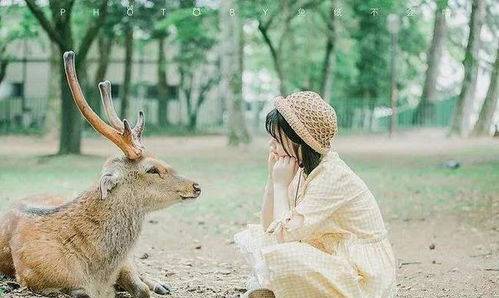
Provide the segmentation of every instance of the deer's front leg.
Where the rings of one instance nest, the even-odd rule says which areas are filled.
[[[124,289],[134,297],[141,298],[149,298],[150,296],[149,288],[140,278],[134,267],[131,262],[127,262],[121,269],[118,277],[117,284],[124,288]]]
[[[149,289],[153,291],[157,294],[164,295],[170,294],[170,290],[168,286],[161,284],[158,282],[154,280],[143,277],[141,277],[141,280],[147,285]]]
[[[139,277],[139,275],[130,261],[122,267],[118,278],[117,283],[121,286],[134,297],[145,298],[150,297],[149,289],[160,295],[165,295],[170,293],[170,289],[166,286],[159,283],[153,280],[143,277]]]

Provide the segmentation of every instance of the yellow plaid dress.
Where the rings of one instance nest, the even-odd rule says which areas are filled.
[[[394,297],[396,293],[396,264],[390,243],[386,236],[386,231],[381,214],[375,199],[365,184],[343,161],[336,152],[330,151],[303,182],[299,189],[296,208],[294,202],[294,191],[290,197],[290,211],[280,220],[274,221],[265,232],[261,225],[248,225],[248,229],[235,234],[235,241],[241,249],[252,268],[260,285],[273,291],[276,297]],[[295,212],[304,216],[303,226],[291,229],[285,225]],[[284,234],[284,243],[277,243],[275,235],[278,231]]]

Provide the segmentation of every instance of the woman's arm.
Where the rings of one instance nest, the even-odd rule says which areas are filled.
[[[263,198],[262,202],[261,223],[264,230],[266,230],[273,220],[274,198],[273,180],[272,178],[273,168],[278,159],[278,156],[275,150],[272,140],[269,143],[269,153],[267,162],[268,170],[268,175]]]
[[[263,229],[266,230],[273,220],[274,200],[274,192],[272,178],[270,174],[267,179],[262,205],[261,222]]]
[[[273,218],[276,220],[280,220],[285,219],[290,210],[288,196],[289,186],[298,169],[298,165],[295,158],[286,157],[279,160],[274,167],[273,175],[275,180],[273,185],[274,195]],[[303,216],[293,216],[287,224],[292,227],[301,225],[303,222]],[[283,242],[283,235],[280,233],[276,235],[278,242]]]

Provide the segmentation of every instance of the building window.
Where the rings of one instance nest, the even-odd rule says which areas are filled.
[[[10,85],[12,86],[11,91],[11,97],[23,97],[24,95],[24,83],[22,82],[14,82]]]
[[[178,86],[174,85],[168,85],[167,88],[167,92],[168,100],[177,100],[178,98]],[[151,98],[155,99],[158,97],[157,86],[158,85],[149,85],[148,87],[147,85],[146,96],[147,98]]]
[[[176,85],[168,85],[168,90],[169,100],[177,100],[179,96],[179,87]]]
[[[112,98],[118,98],[120,95],[120,86],[121,88],[120,84],[112,84],[111,93]]]

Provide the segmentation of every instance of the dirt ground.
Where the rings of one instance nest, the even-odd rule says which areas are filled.
[[[436,212],[421,216],[384,216],[396,256],[399,262],[398,273],[398,297],[499,297],[499,203],[499,193],[491,194],[492,208],[477,211],[464,209],[460,212]],[[135,258],[140,270],[146,274],[159,280],[171,288],[171,293],[168,297],[238,297],[245,289],[245,278],[249,271],[232,240],[232,233],[225,232],[213,233],[210,225],[219,224],[219,220],[206,218],[198,214],[189,218],[172,218],[170,213],[158,212],[151,215],[146,221],[141,238],[135,252]],[[499,140],[476,139],[472,141],[459,139],[451,140],[434,137],[434,142],[427,142],[427,135],[401,136],[400,141],[389,141],[384,137],[372,136],[369,142],[359,137],[346,137],[337,142],[337,150],[361,155],[365,153],[399,156],[416,156],[445,153],[450,148],[473,149],[480,145],[492,147],[499,146]],[[200,138],[191,141],[180,139],[174,142],[193,145],[178,150],[187,155],[198,141],[207,150],[222,148],[225,140],[211,137],[206,139]],[[15,289],[19,285],[4,279],[0,284],[6,290],[5,297],[40,297],[22,288]],[[25,148],[28,141],[3,138],[6,142],[19,144]],[[232,222],[233,230],[242,229],[247,222],[243,221]],[[54,147],[41,141],[38,149],[49,151]],[[150,148],[160,149],[159,141],[150,140]],[[108,154],[108,147],[91,152],[97,154]],[[0,154],[5,153],[6,148],[0,145]],[[94,139],[85,143],[90,148]],[[265,140],[259,140],[261,147]]]

